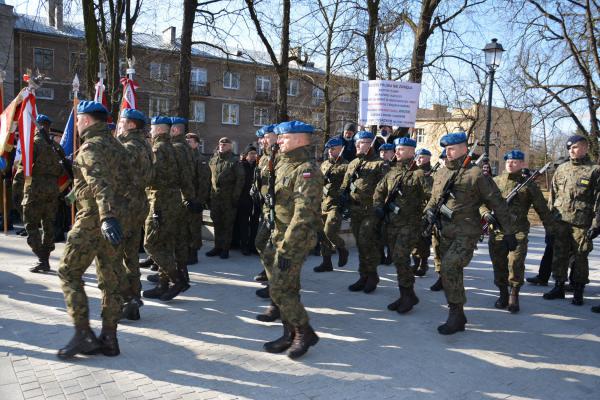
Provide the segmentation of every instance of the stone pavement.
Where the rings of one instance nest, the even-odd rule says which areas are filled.
[[[321,340],[300,362],[291,361],[284,355],[271,355],[260,350],[263,342],[280,336],[280,324],[260,323],[253,318],[269,304],[253,295],[259,285],[251,280],[260,269],[258,259],[233,252],[230,260],[208,259],[202,255],[199,264],[191,267],[192,289],[171,302],[146,301],[140,321],[125,321],[119,328],[121,355],[112,359],[100,355],[59,362],[54,353],[70,339],[73,331],[56,274],[31,274],[26,270],[34,260],[23,238],[1,235],[0,240],[0,400],[27,399],[234,399],[413,399],[600,399],[600,315],[590,313],[590,305],[600,303],[600,256],[595,252],[591,258],[592,274],[584,307],[571,306],[570,301],[544,301],[540,295],[548,288],[523,287],[520,313],[516,316],[493,307],[496,296],[486,244],[481,245],[465,274],[469,302],[466,308],[469,324],[466,332],[447,337],[438,334],[435,327],[446,318],[443,294],[427,290],[434,281],[433,274],[417,280],[418,307],[407,316],[388,311],[385,306],[398,296],[393,267],[379,266],[383,280],[379,289],[371,295],[349,293],[345,287],[356,279],[356,253],[352,253],[349,266],[324,275],[311,272],[320,259],[310,256],[303,274],[303,300]],[[94,268],[90,268],[85,277],[94,329],[99,330],[99,297]],[[543,230],[534,229],[527,266],[529,273],[535,272],[543,250]],[[64,245],[60,244],[51,261],[54,272]]]

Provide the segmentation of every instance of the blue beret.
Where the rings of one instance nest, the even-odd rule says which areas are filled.
[[[0,156],[0,170],[3,170],[6,166],[7,164],[5,158],[2,156]]]
[[[454,145],[464,143],[466,143],[468,138],[465,132],[459,132],[455,133],[450,133],[441,137],[440,141],[440,145],[441,147],[445,147],[450,145]]]
[[[86,100],[79,102],[78,106],[77,107],[77,113],[81,114],[90,113],[102,113],[107,114],[108,112],[106,108],[100,103],[93,101],[84,101]]]
[[[507,152],[504,156],[504,160],[510,160],[508,159],[517,160],[524,160],[525,158],[525,154],[522,152],[518,150],[514,150]]]
[[[277,135],[284,134],[304,133],[311,134],[314,132],[314,128],[310,125],[300,121],[290,121],[288,122],[284,122],[279,124],[275,126],[274,131]]]
[[[343,146],[344,144],[344,142],[342,138],[338,136],[337,136],[328,140],[326,144],[325,145],[325,149],[326,149],[339,146]]]
[[[274,129],[277,125],[276,124],[272,124],[270,125],[266,125],[262,127],[256,131],[256,136],[260,138],[265,137],[263,136],[267,133],[273,133]]]
[[[121,113],[121,118],[129,119],[133,120],[137,120],[141,121],[145,123],[146,122],[146,118],[143,112],[140,111],[135,109],[131,109],[125,108]]]
[[[53,122],[47,115],[43,114],[38,114],[36,118],[36,122],[39,123],[48,122],[46,123],[51,123]]]
[[[584,136],[578,135],[573,135],[569,137],[567,143],[566,142],[567,149],[570,149],[571,146],[576,143],[582,141],[587,141],[587,140]]]
[[[354,140],[368,139],[373,140],[375,136],[374,135],[372,132],[368,131],[360,131],[354,135]]]
[[[408,137],[402,137],[394,140],[394,144],[396,147],[403,146],[416,147],[417,144],[416,141]]]
[[[415,155],[419,156],[421,155],[428,156],[432,156],[432,154],[428,149],[424,148],[419,148],[415,153]]]
[[[446,153],[446,149],[443,149],[442,153],[440,154],[440,158],[442,159],[446,159],[447,157]]]
[[[162,116],[156,116],[151,119],[151,125],[160,125],[164,124],[167,125],[171,125],[172,123],[172,121],[170,117]]]
[[[384,143],[379,147],[379,151],[393,151],[395,148],[393,144],[389,143]]]
[[[115,130],[116,128],[116,124],[114,123],[107,123],[107,126],[109,130]]]
[[[171,125],[180,124],[184,124],[184,126],[188,122],[186,118],[180,117],[171,117]]]

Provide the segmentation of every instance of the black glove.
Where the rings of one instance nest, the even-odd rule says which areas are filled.
[[[490,212],[487,212],[483,215],[483,219],[490,225],[498,225],[498,221],[494,215]]]
[[[280,257],[279,260],[278,265],[278,269],[279,267],[280,271],[285,271],[290,268],[291,264],[291,260],[284,257]]]
[[[184,204],[185,206],[190,212],[195,213],[202,213],[202,208],[201,204],[198,203],[193,201],[184,201]]]
[[[116,246],[122,242],[123,238],[122,230],[119,223],[117,219],[113,217],[110,217],[104,220],[103,219],[101,226],[101,230],[103,237],[113,245]]]
[[[385,211],[383,207],[375,207],[374,212],[375,216],[379,219],[383,219],[385,216]]]
[[[600,235],[600,227],[592,227],[589,229],[588,230],[586,235],[589,240],[593,240],[594,239]]]
[[[515,234],[505,234],[503,239],[508,249],[508,251],[514,251],[517,247],[518,243],[516,239]]]
[[[424,211],[423,220],[429,225],[434,225],[436,221],[436,218],[434,210],[430,208]]]

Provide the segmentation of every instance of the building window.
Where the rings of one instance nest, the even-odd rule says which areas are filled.
[[[290,79],[289,81],[288,79],[288,90],[287,92],[288,96],[297,96],[299,92],[299,89],[300,83],[298,80],[294,79]]]
[[[150,100],[149,112],[149,116],[152,117],[157,116],[163,114],[169,114],[169,98],[151,97]]]
[[[35,68],[43,72],[53,71],[53,63],[54,51],[51,49],[38,48],[34,48],[34,68]]]
[[[255,107],[254,110],[254,126],[261,126],[268,125],[270,120],[269,112],[269,108],[259,107]]]
[[[201,101],[192,101],[192,117],[191,121],[198,122],[202,123],[205,122],[205,102]]]
[[[312,121],[314,126],[319,128],[323,128],[324,118],[324,114],[319,112],[313,112],[312,115]]]
[[[322,89],[318,87],[314,87],[312,93],[312,101],[313,105],[319,105],[323,102],[324,98],[324,92]]]
[[[340,93],[339,97],[338,99],[340,103],[350,103],[352,100],[352,98],[350,94],[346,93]]]
[[[207,82],[207,70],[204,68],[192,68],[191,73],[191,77],[190,82],[191,86],[206,86]]]
[[[226,71],[224,72],[223,83],[223,87],[226,89],[234,89],[236,90],[240,88],[240,74],[236,72]]]
[[[150,64],[150,78],[154,80],[168,81],[169,78],[170,66],[169,64],[165,64],[152,62]]]
[[[416,138],[417,144],[420,144],[424,143],[425,139],[425,133],[423,128],[419,128],[415,129],[416,134]]]
[[[237,104],[224,103],[222,106],[222,123],[230,125],[239,125],[239,105]]]
[[[36,98],[38,99],[49,100],[53,100],[54,98],[54,89],[52,88],[45,87],[41,87],[35,90]]]
[[[271,78],[267,76],[256,76],[256,92],[263,93],[270,93],[271,89]]]

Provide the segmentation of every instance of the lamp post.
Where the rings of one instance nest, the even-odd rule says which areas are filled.
[[[489,152],[491,124],[492,101],[494,78],[496,69],[499,68],[502,56],[504,50],[501,44],[497,42],[496,37],[487,44],[483,50],[485,57],[486,66],[489,68],[489,92],[487,112],[486,126],[484,144],[484,154],[483,163],[489,167]]]

